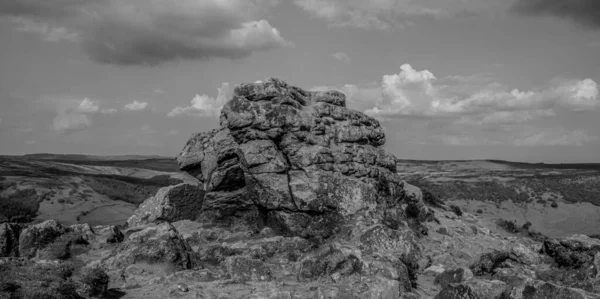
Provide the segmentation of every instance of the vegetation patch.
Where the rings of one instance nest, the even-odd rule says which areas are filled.
[[[36,191],[32,189],[27,189],[25,190],[17,190],[14,192],[0,197],[0,222],[28,222],[32,220],[36,217],[40,202],[44,199],[38,196]]]
[[[84,178],[85,183],[97,193],[105,195],[114,200],[119,200],[138,205],[148,198],[155,195],[160,188],[181,183],[181,180],[171,178],[167,175],[156,176],[150,179],[145,179],[121,176],[99,175],[95,176],[89,176]]]

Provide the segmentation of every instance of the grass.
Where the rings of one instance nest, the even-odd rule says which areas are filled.
[[[436,197],[444,201],[451,200],[482,200],[496,202],[501,202],[510,200],[517,203],[527,203],[534,202],[543,203],[549,200],[551,207],[557,207],[556,198],[561,197],[566,201],[572,203],[587,202],[600,207],[600,173],[586,173],[582,174],[565,172],[558,174],[542,174],[531,169],[531,176],[517,176],[507,172],[495,175],[505,178],[519,178],[508,182],[503,182],[499,180],[485,181],[464,181],[460,180],[434,181],[420,177],[413,177],[408,181],[412,184],[428,190]],[[544,193],[553,194],[546,200],[541,198]]]
[[[30,262],[15,263],[7,263],[0,265],[0,298],[49,299],[84,298],[100,297],[106,292],[108,284],[108,277],[104,271],[100,269],[80,269],[75,263],[69,262],[63,262],[56,264],[38,264]]]
[[[175,172],[179,171],[178,165],[175,159],[161,158],[154,158],[156,159],[132,160],[118,160],[114,161],[94,160],[71,160],[53,159],[48,161],[53,161],[78,165],[101,166],[121,167],[126,168],[137,168],[146,169],[165,172]]]
[[[166,175],[156,176],[150,179],[144,179],[113,175],[99,175],[95,176],[89,176],[84,178],[85,183],[97,193],[105,195],[114,200],[119,200],[138,205],[148,198],[156,194],[159,189],[163,187],[178,184],[182,182],[181,180],[173,179]]]
[[[80,178],[94,191],[87,189],[82,192],[77,192],[83,187],[81,183],[72,183],[69,193],[70,198],[62,198],[57,201],[62,204],[73,204],[76,198],[83,200],[89,199],[93,191],[106,196],[114,200],[120,200],[137,205],[156,193],[160,188],[181,183],[181,180],[171,178],[169,175],[158,175],[148,179],[119,175],[79,173],[52,167],[39,167],[35,164],[29,165],[27,161],[23,161],[17,166],[0,159],[0,176],[2,180],[0,184],[0,191],[6,195],[0,196],[0,222],[30,222],[36,217],[41,201],[50,200],[51,195],[46,194],[39,197],[34,189],[18,190],[12,193],[2,191],[16,189],[18,184],[13,182],[6,182],[5,176],[13,176],[38,179],[45,178],[49,182],[39,183],[41,187],[45,187],[54,190],[58,189],[62,177]],[[163,170],[175,170],[176,164],[173,159],[152,159],[148,160],[100,161],[64,161],[68,163],[126,167],[132,167]]]

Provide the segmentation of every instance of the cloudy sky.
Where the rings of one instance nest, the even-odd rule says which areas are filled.
[[[0,154],[18,154],[40,152],[97,154],[101,155],[136,154],[176,155],[192,133],[217,128],[220,109],[236,84],[277,77],[307,89],[337,89],[346,93],[349,107],[379,118],[387,131],[387,149],[403,159],[501,159],[538,162],[600,162],[600,1],[592,0],[192,0],[1,0],[0,5]]]

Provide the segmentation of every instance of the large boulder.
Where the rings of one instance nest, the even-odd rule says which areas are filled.
[[[194,254],[190,246],[183,239],[175,228],[170,223],[163,223],[158,225],[149,226],[137,232],[132,232],[119,248],[117,248],[113,255],[106,263],[109,269],[120,269],[130,265],[139,263],[167,265],[178,270],[190,269],[194,263]]]
[[[345,108],[345,95],[337,91],[317,92],[306,91],[277,79],[270,78],[263,82],[240,85],[235,88],[233,97],[222,109],[219,129],[210,132],[197,134],[190,139],[178,158],[180,168],[199,179],[203,184],[207,192],[202,210],[205,217],[260,214],[260,219],[283,232],[306,237],[324,238],[334,233],[337,223],[361,210],[380,208],[386,209],[396,207],[405,194],[402,181],[396,173],[396,158],[382,148],[385,142],[383,129],[377,120],[360,112]],[[417,204],[416,211],[423,212],[422,196],[410,196],[409,205]]]
[[[600,252],[600,240],[583,235],[573,235],[562,239],[548,239],[544,241],[542,249],[544,253],[550,256],[561,266],[578,268],[584,266],[589,266],[593,263],[595,255]]]
[[[41,223],[28,227],[21,232],[19,239],[19,254],[23,257],[31,258],[36,256],[37,252],[53,242],[62,235],[68,232],[70,230],[54,220],[48,220]]]
[[[195,220],[200,212],[204,195],[204,191],[199,186],[185,183],[161,188],[154,196],[149,198],[140,205],[133,215],[127,221],[129,227],[146,224],[164,221],[169,222],[173,222],[181,220]]]
[[[4,223],[0,225],[0,257],[15,257],[19,256],[19,236],[22,228],[21,225],[12,223]]]

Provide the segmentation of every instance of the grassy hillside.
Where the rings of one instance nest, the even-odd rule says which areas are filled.
[[[404,179],[415,185],[426,189],[439,198],[446,200],[474,200],[500,202],[508,200],[516,202],[547,202],[550,206],[553,202],[560,201],[571,203],[588,202],[600,207],[600,171],[597,164],[533,164],[499,161],[430,161],[423,163],[416,161],[399,160],[398,165],[398,170]]]
[[[156,193],[160,188],[180,183],[187,179],[186,174],[177,171],[177,165],[174,159],[161,158],[124,160],[92,160],[79,157],[73,161],[65,160],[55,160],[44,154],[41,159],[31,159],[36,156],[20,157],[0,157],[0,222],[27,222],[37,219],[62,217],[63,221],[70,223],[83,222],[88,218],[110,222],[126,219],[136,206]],[[104,217],[106,212],[114,216]]]

